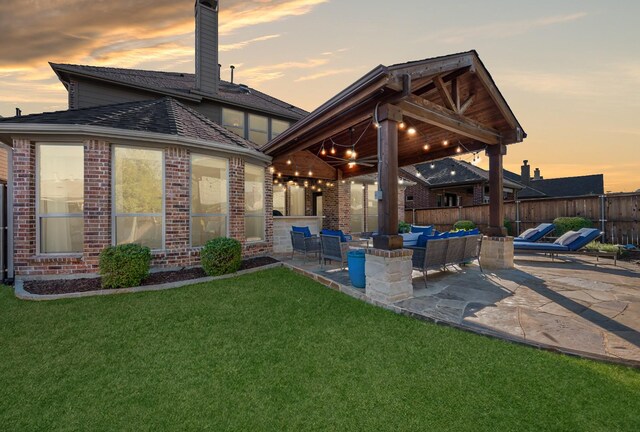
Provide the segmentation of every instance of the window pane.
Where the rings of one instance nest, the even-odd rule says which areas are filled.
[[[287,129],[289,128],[290,124],[289,122],[273,119],[272,118],[272,123],[271,138],[274,138],[282,133]]]
[[[136,243],[154,249],[162,249],[162,218],[153,216],[116,216],[116,238],[117,244]]]
[[[249,140],[254,143],[260,145],[265,145],[268,141],[268,118],[251,114],[249,116]]]
[[[264,233],[265,229],[264,224],[264,217],[245,217],[245,234],[247,242],[252,242],[259,241],[264,239]]]
[[[84,182],[84,150],[82,145],[39,145],[39,214],[54,214],[83,213]]]
[[[274,185],[273,196],[273,211],[279,211],[282,215],[286,215],[285,194],[285,190],[278,186]]]
[[[289,188],[290,196],[290,216],[305,216],[305,188],[298,186],[292,186]]]
[[[375,193],[378,186],[370,185],[367,190],[367,225],[366,230],[369,231],[374,231],[374,232],[378,230],[378,202],[375,198]]]
[[[245,117],[244,112],[223,108],[222,111],[222,122],[224,127],[242,137],[245,137],[244,119]]]
[[[364,232],[364,190],[362,184],[354,183],[356,184],[351,184],[351,198],[350,205],[351,209],[350,226],[350,232]]]
[[[115,213],[162,213],[162,151],[119,147],[115,147]]]
[[[226,216],[213,216],[209,217],[191,217],[191,226],[192,246],[197,247],[202,246],[210,239],[226,236]]]
[[[265,170],[263,167],[247,164],[245,166],[245,234],[247,241],[256,241],[264,239],[264,207],[265,209],[264,194]]]
[[[70,217],[62,218],[54,217],[52,218],[42,218],[40,228],[40,247],[41,253],[81,253],[83,250],[83,217]]]
[[[227,191],[228,187],[227,160],[208,156],[193,154],[191,158],[192,181],[191,198],[191,214],[226,214],[228,205]]]

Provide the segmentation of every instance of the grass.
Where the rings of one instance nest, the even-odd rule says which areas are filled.
[[[136,430],[339,430],[438,430],[501,431],[546,430],[636,430],[640,421],[640,371],[549,353],[403,317],[365,304],[283,269],[276,269],[232,279],[169,291],[39,303],[18,301],[7,287],[0,288],[0,422],[3,430]]]
[[[597,241],[593,241],[586,245],[585,248],[586,250],[591,251],[598,252],[596,251],[616,253],[623,255],[625,251],[621,250],[620,246],[613,244],[602,243]]]

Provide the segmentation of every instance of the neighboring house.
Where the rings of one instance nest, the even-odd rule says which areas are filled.
[[[489,172],[467,162],[453,158],[445,159],[403,168],[402,171],[411,176],[417,184],[406,189],[405,196],[405,208],[412,209],[478,205],[488,203],[489,187]],[[532,178],[530,174],[530,167],[525,159],[519,175],[504,169],[504,200],[600,195],[604,194],[604,182],[602,174],[551,179],[545,179],[540,175],[540,171],[537,167]]]
[[[407,188],[405,192],[405,208],[410,209],[437,207],[452,207],[477,205],[487,203],[489,195],[489,172],[467,162],[453,158],[446,158],[428,163],[402,168],[401,171],[409,175],[416,184]],[[518,183],[504,178],[504,198],[508,200],[513,198],[524,187]]]

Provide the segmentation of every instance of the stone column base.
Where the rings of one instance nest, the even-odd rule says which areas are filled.
[[[482,241],[480,257],[480,263],[483,268],[497,270],[514,268],[514,250],[513,237],[489,237],[485,236]]]
[[[412,251],[407,249],[391,250],[393,251],[372,248],[367,250],[365,265],[366,285],[366,295],[373,300],[388,304],[392,303],[413,297],[412,272]]]

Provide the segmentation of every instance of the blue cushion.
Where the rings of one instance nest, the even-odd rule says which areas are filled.
[[[449,232],[448,234],[448,238],[452,238],[463,237],[466,235],[466,231],[465,230],[462,230],[454,232]]]
[[[551,243],[544,243],[524,242],[514,242],[514,250],[534,250],[543,252],[545,251],[552,252],[556,252],[570,251],[569,247]]]
[[[292,231],[295,232],[300,232],[304,234],[304,237],[311,237],[312,235],[309,227],[302,227],[292,226]]]
[[[437,236],[437,238],[441,239],[445,239],[450,237],[450,233],[448,232],[442,232],[444,233],[439,233]]]
[[[600,237],[601,233],[598,229],[587,228],[579,229],[580,236],[572,242],[566,245],[571,251],[576,251],[582,248],[599,237]]]
[[[426,247],[427,242],[430,240],[438,239],[440,237],[436,236],[423,234],[418,238],[416,245],[418,247]]]
[[[419,226],[411,225],[411,233],[418,233],[427,235],[431,235],[433,230],[433,226]]]
[[[332,230],[324,229],[320,232],[324,235],[336,236],[340,236],[341,242],[345,242],[351,239],[351,236],[348,236],[344,234],[341,230]]]
[[[480,230],[477,228],[474,229],[466,232],[466,235],[478,235],[480,234]]]

